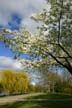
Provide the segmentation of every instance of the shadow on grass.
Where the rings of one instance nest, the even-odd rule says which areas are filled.
[[[39,94],[35,96],[31,96],[26,99],[72,99],[72,95],[68,94],[64,94],[58,93],[60,94],[56,93],[52,94],[53,93],[49,94],[51,93],[42,93],[44,94]]]
[[[54,101],[54,102],[51,101],[47,102],[49,101],[43,102],[36,102],[38,101],[34,102],[25,102],[27,101],[23,102],[19,101],[20,102],[11,103],[13,104],[0,105],[0,108],[71,108],[72,104],[72,102],[67,101],[69,102],[61,102],[57,101],[59,102]]]

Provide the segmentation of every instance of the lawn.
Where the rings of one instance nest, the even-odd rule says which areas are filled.
[[[72,99],[72,95],[58,94],[39,94],[37,95],[33,96],[35,95],[27,97],[28,101],[25,101],[24,97],[22,101],[17,101],[16,103],[16,101],[12,103],[9,103],[4,105],[0,105],[0,108],[71,108],[72,106],[72,100],[68,100],[68,99]],[[43,100],[42,101],[38,101],[38,99],[45,99],[49,99],[47,101],[43,101]],[[31,99],[36,99],[36,101],[31,101],[33,100],[29,101]],[[62,99],[66,99],[65,100],[61,100]],[[61,99],[59,100],[57,99]]]

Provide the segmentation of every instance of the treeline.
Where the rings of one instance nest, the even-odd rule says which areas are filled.
[[[45,73],[43,74],[42,72],[40,79],[35,79],[38,81],[34,86],[31,81],[31,76],[30,76],[24,72],[15,72],[11,70],[4,70],[0,72],[0,94],[5,93],[3,94],[10,95],[21,94],[25,93],[38,92],[43,92],[56,93],[54,92],[61,93],[68,93],[72,94],[72,76],[69,76],[65,71],[65,73],[60,75],[57,73],[47,72],[49,73]]]
[[[41,86],[41,91],[46,92],[56,93],[54,92],[58,93],[67,93],[72,94],[72,77],[68,72],[64,72],[60,74],[56,72],[47,72],[45,73],[46,72],[42,73],[42,77],[40,83],[38,85],[40,89]]]

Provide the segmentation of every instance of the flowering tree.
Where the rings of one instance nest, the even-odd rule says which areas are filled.
[[[65,68],[72,74],[72,43],[71,45],[72,41],[72,11],[71,13],[72,9],[72,1],[70,0],[46,0],[48,4],[49,7],[50,5],[50,9],[51,10],[45,9],[39,14],[35,14],[37,15],[32,16],[32,19],[38,22],[42,22],[42,26],[40,27],[39,28],[39,35],[41,39],[41,35],[42,36],[46,38],[44,39],[40,42],[39,40],[35,42],[37,43],[35,44],[37,49],[36,49],[38,52],[39,53],[46,58],[48,59],[45,59],[52,62],[52,64],[56,64],[57,66],[57,64]],[[36,50],[35,53],[36,55]],[[44,46],[45,44],[45,48]]]
[[[47,64],[48,65],[54,65],[63,66],[61,67],[65,68],[72,74],[72,40],[72,11],[72,1],[70,0],[46,0],[48,5],[50,7],[49,11],[48,9],[44,9],[40,14],[33,15],[31,18],[36,21],[42,23],[42,26],[37,28],[39,29],[39,31],[34,37],[27,29],[23,28],[20,29],[20,31],[11,31],[4,29],[1,30],[0,36],[0,40],[4,42],[6,46],[10,47],[14,52],[16,52],[15,58],[17,58],[23,62],[23,60],[19,59],[20,54],[23,53],[31,55],[33,62],[29,60],[25,61],[24,62],[24,63],[31,64],[34,66],[36,66],[40,69],[40,67],[43,67]],[[8,37],[9,35],[9,39]],[[41,68],[42,69],[44,68]]]

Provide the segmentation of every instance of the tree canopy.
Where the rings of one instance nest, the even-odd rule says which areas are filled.
[[[31,17],[34,21],[41,22],[42,26],[39,26],[38,29],[39,32],[38,33],[34,35],[27,30],[26,28],[22,28],[18,31],[10,31],[5,29],[1,29],[0,36],[0,40],[4,42],[6,46],[10,47],[17,55],[16,54],[15,58],[19,57],[21,53],[29,54],[33,59],[31,59],[35,61],[31,62],[30,61],[30,60],[26,63],[32,63],[34,65],[38,66],[40,68],[41,65],[43,67],[44,64],[56,65],[61,66],[64,68],[65,68],[72,74],[72,40],[72,1],[70,0],[46,0],[48,5],[49,7],[50,5],[50,10],[49,8],[43,9],[43,11],[39,14],[34,15]]]

